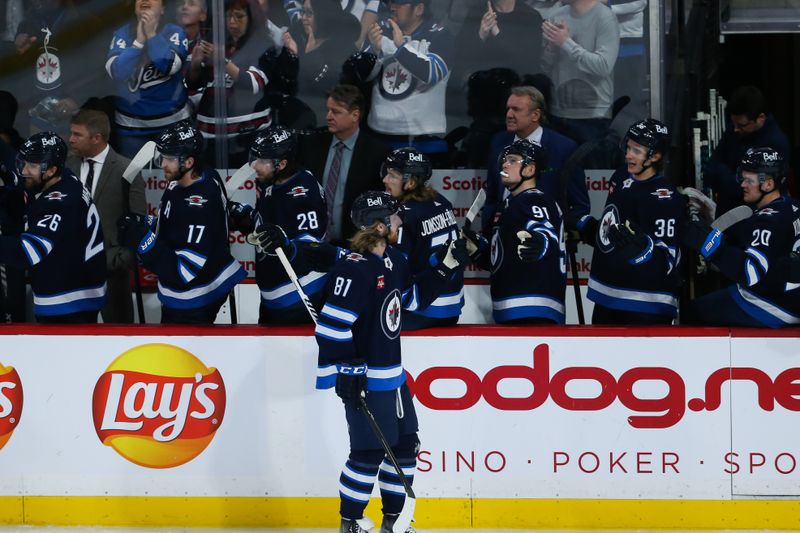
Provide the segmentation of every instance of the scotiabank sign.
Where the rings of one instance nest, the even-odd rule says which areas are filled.
[[[750,367],[723,367],[710,373],[705,380],[704,389],[691,398],[681,373],[663,366],[634,366],[616,376],[606,369],[595,366],[572,366],[551,372],[551,345],[544,343],[533,348],[532,365],[498,365],[481,376],[471,369],[460,366],[433,366],[419,372],[416,377],[407,374],[409,385],[419,404],[433,410],[466,410],[483,401],[496,409],[506,411],[533,411],[549,400],[562,409],[572,411],[603,411],[618,402],[633,413],[626,419],[629,425],[638,429],[662,429],[674,426],[682,420],[687,410],[695,412],[714,411],[721,407],[724,386],[732,381],[744,381],[754,384],[758,392],[753,400],[764,411],[773,411],[776,403],[788,411],[800,411],[800,368],[787,368],[773,378],[761,369]],[[533,386],[533,392],[525,397],[511,397],[502,395],[500,383],[505,380],[525,380]],[[569,395],[569,384],[580,380],[596,382],[601,392],[593,397],[578,397]],[[448,380],[460,382],[466,390],[462,395],[457,397],[437,395],[435,382]],[[642,382],[660,382],[667,391],[662,397],[637,396],[637,384]]]

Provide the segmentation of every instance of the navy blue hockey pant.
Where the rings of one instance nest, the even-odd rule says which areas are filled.
[[[405,491],[397,473],[378,440],[374,435],[364,414],[355,403],[345,402],[345,412],[350,440],[350,454],[340,476],[340,513],[342,517],[352,519],[362,518],[377,477],[382,500],[384,514],[399,514],[405,500]],[[407,480],[412,483],[416,468],[416,458],[419,446],[417,417],[407,384],[403,383],[399,391],[369,392],[366,399],[369,408],[387,440]]]
[[[681,324],[697,324],[723,326],[764,327],[766,326],[741,309],[731,295],[730,290],[726,288],[711,293],[691,301],[682,311]]]

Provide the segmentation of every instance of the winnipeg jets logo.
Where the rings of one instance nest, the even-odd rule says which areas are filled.
[[[41,89],[52,89],[60,86],[61,70],[61,65],[58,56],[52,54],[53,48],[48,48],[48,50],[39,56],[36,63],[36,76]]]
[[[380,90],[384,97],[390,100],[397,100],[405,98],[416,86],[416,80],[405,67],[395,60],[391,60],[385,65],[381,75]]]
[[[492,273],[496,272],[501,266],[503,261],[504,251],[499,232],[499,226],[495,226],[495,230],[492,237],[490,245],[490,257]]]
[[[606,209],[599,223],[597,238],[597,242],[601,250],[606,253],[612,250],[613,246],[609,238],[609,231],[612,226],[618,224],[621,220],[617,209],[615,205],[611,204]]]
[[[673,191],[670,190],[665,188],[660,188],[650,193],[650,194],[657,197],[659,199],[669,199],[673,196]]]
[[[627,189],[631,187],[634,181],[634,179],[632,178],[628,178],[623,181],[623,189]]]
[[[768,207],[758,210],[757,215],[759,216],[763,215],[770,216],[778,213],[778,211],[772,208]]]
[[[307,195],[308,189],[305,188],[301,186],[295,186],[297,187],[292,187],[287,193],[287,195],[294,197],[303,197]]]
[[[206,204],[208,200],[199,195],[191,195],[185,199],[189,206],[193,206],[202,207],[205,202]]]
[[[395,289],[388,294],[381,307],[381,323],[382,329],[386,337],[390,339],[394,339],[398,337],[400,332],[402,308],[400,294],[399,290]]]
[[[63,193],[59,191],[53,191],[44,196],[45,199],[55,201],[61,201],[69,195]]]

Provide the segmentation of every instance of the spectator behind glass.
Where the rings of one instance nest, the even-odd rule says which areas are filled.
[[[26,110],[22,117],[30,120],[30,128],[25,123],[19,126],[24,131],[54,131],[64,137],[68,132],[70,115],[78,109],[78,102],[91,95],[80,93],[85,90],[98,91],[102,94],[102,72],[90,66],[101,63],[108,41],[102,34],[103,28],[102,21],[79,10],[66,0],[34,0],[25,3],[25,18],[19,23],[15,40],[16,59],[12,63],[0,65],[4,77],[3,86],[18,96],[21,109]]]
[[[15,40],[17,33],[17,29],[23,18],[24,12],[22,0],[7,0],[0,3],[0,54],[4,55],[15,48]]]
[[[207,153],[213,156],[217,139],[215,120],[214,94],[219,90],[226,94],[227,108],[226,132],[228,140],[229,166],[238,167],[245,163],[253,132],[258,129],[268,127],[272,121],[272,110],[263,98],[265,89],[271,78],[270,73],[264,71],[259,64],[261,56],[270,46],[261,10],[252,8],[249,0],[226,0],[225,6],[226,40],[224,50],[215,43],[201,41],[194,50],[192,65],[187,80],[189,86],[203,91],[197,110],[197,126],[207,141]],[[225,86],[221,88],[215,85],[213,66],[217,53],[225,53]]]
[[[374,80],[368,124],[372,130],[383,135],[385,140],[395,147],[409,146],[409,137],[418,137],[410,144],[424,153],[434,153],[447,150],[447,143],[442,139],[424,139],[425,136],[439,136],[446,131],[445,103],[447,86],[454,50],[453,37],[442,27],[431,20],[430,1],[393,0],[388,3],[391,16],[388,20],[373,25],[368,34],[368,44],[366,51],[377,56],[378,62],[370,72],[367,81]]]
[[[193,54],[194,49],[199,42],[209,39],[209,34],[207,5],[206,0],[180,0],[176,6],[176,19],[178,23],[185,31],[188,41],[188,55],[187,60],[184,66],[184,77],[188,76],[192,65],[199,64],[203,58],[202,54]],[[188,87],[188,99],[196,106],[202,94],[197,88]]]
[[[355,43],[355,47],[360,49],[364,41],[371,26],[379,20],[380,0],[340,0],[342,10],[350,14],[360,22],[360,32],[358,38]],[[300,23],[302,15],[304,9],[302,0],[283,0],[284,8],[293,23]]]
[[[745,154],[747,149],[768,146],[776,150],[785,161],[789,161],[790,142],[769,110],[767,101],[762,92],[755,86],[744,86],[736,89],[732,94],[728,102],[727,109],[730,121],[727,128],[704,170],[705,184],[717,194],[717,216],[743,203],[741,188],[737,178],[737,169]]]
[[[342,64],[350,55],[356,51],[354,43],[358,37],[359,27],[357,19],[343,10],[337,1],[331,0],[304,0],[300,28],[295,24],[290,32],[286,32],[283,36],[285,46],[300,59],[298,79],[299,96],[312,110],[318,119],[324,117],[326,109],[327,92],[338,83]]]
[[[616,18],[609,8],[595,0],[562,0],[563,6],[553,11],[550,18],[543,23],[542,28],[545,39],[543,58],[544,69],[554,83],[554,100],[552,104],[553,126],[580,144],[598,138],[609,127],[614,93],[613,71],[619,48],[619,31]]]
[[[188,55],[188,40],[183,28],[171,23],[165,23],[163,0],[135,0],[135,20],[121,27],[115,32],[106,64],[107,73],[116,83],[116,107],[117,145],[119,153],[132,158],[147,141],[156,139],[163,130],[173,124],[190,117],[190,110],[183,78],[183,67]]]
[[[542,18],[536,11],[519,0],[491,0],[474,6],[469,11],[459,34],[457,51],[458,57],[456,63],[459,67],[459,87],[473,72],[494,68],[510,68],[521,76],[525,74],[535,74],[541,71],[542,34],[541,30]]]

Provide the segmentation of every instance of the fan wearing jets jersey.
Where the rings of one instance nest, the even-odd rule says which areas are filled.
[[[402,365],[400,340],[405,311],[425,306],[435,299],[447,280],[468,261],[464,239],[454,240],[445,248],[436,264],[422,272],[414,274],[405,255],[389,243],[396,241],[399,228],[404,222],[399,215],[400,203],[387,192],[365,192],[354,201],[351,217],[358,231],[351,241],[351,252],[335,264],[330,273],[315,335],[319,348],[316,388],[333,389],[343,400],[351,450],[339,479],[341,525],[340,533],[366,533],[371,527],[363,513],[374,487],[375,477],[379,480],[384,517],[380,533],[390,533],[406,499],[400,479],[359,407],[359,398],[364,397],[407,479],[413,480],[419,446],[417,418]]]
[[[594,247],[587,297],[595,303],[592,324],[670,324],[677,315],[680,259],[679,242],[686,210],[682,196],[662,173],[663,163],[671,143],[667,126],[656,120],[648,118],[632,124],[622,142],[621,147],[625,155],[625,165],[612,175],[606,204],[600,221],[587,214],[568,226],[578,228],[582,241]]]
[[[257,197],[255,209],[241,204],[231,203],[230,213],[236,228],[248,234],[254,230],[261,241],[274,240],[286,246],[304,291],[317,304],[326,280],[325,273],[312,271],[302,256],[296,257],[296,243],[322,242],[327,226],[327,214],[324,193],[317,179],[309,172],[296,167],[296,140],[292,132],[281,126],[272,126],[256,133],[250,149],[250,163],[256,173]],[[259,323],[308,323],[310,320],[305,308],[277,257],[266,253],[257,253],[256,278],[261,294]]]
[[[458,227],[451,203],[426,183],[432,173],[432,166],[427,156],[412,148],[401,148],[391,152],[382,165],[381,172],[386,191],[401,202],[400,214],[403,220],[395,247],[406,256],[413,273],[421,272],[437,261],[437,256],[458,234]],[[447,282],[439,297],[424,309],[408,312],[404,318],[403,330],[414,330],[428,327],[453,325],[457,323],[464,302],[463,287],[463,273],[457,270]]]
[[[19,177],[24,178],[29,201],[27,212],[27,230],[18,236],[0,236],[0,263],[28,269],[30,273],[35,317],[39,323],[96,323],[98,312],[106,302],[106,264],[102,230],[98,213],[90,194],[70,171],[64,167],[67,151],[65,142],[53,132],[42,132],[29,137],[21,147],[17,158],[17,177],[3,176],[4,183],[19,182]]]
[[[202,164],[203,142],[201,133],[187,122],[181,122],[164,130],[157,140],[157,162],[169,183],[161,199],[155,226],[151,228],[134,215],[128,215],[120,221],[120,240],[124,245],[134,248],[142,264],[158,276],[158,295],[162,308],[161,323],[212,324],[227,296],[239,281],[246,277],[246,272],[231,255],[228,241],[227,198],[218,173]]]
[[[505,324],[563,324],[565,319],[564,303],[566,282],[564,231],[561,209],[555,201],[536,187],[541,170],[546,168],[546,149],[526,140],[519,140],[501,150],[499,161],[501,181],[511,194],[504,199],[492,228],[491,243],[465,231],[473,245],[473,261],[482,268],[491,271],[491,291],[494,321]]]
[[[688,305],[682,317],[682,322],[730,326],[772,327],[777,328],[800,324],[800,281],[792,275],[793,263],[786,260],[800,250],[800,208],[788,197],[785,162],[779,151],[770,147],[748,149],[738,167],[737,174],[745,203],[754,209],[754,215],[735,224],[723,232],[712,228],[701,221],[688,222],[683,242],[688,247],[699,252],[735,284],[697,299]]]

